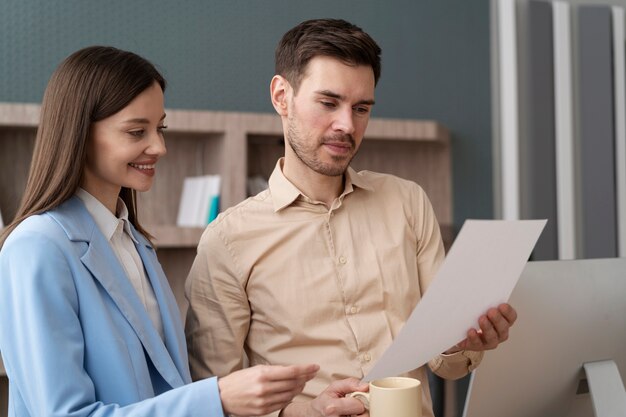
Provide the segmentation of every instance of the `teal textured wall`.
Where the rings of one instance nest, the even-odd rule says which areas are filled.
[[[0,5],[0,102],[39,102],[50,74],[64,57],[83,46],[104,44],[135,51],[156,63],[169,81],[165,104],[171,108],[240,111],[273,112],[269,99],[269,82],[273,74],[273,54],[276,43],[284,32],[302,20],[320,17],[344,18],[362,27],[374,37],[383,49],[383,70],[376,94],[375,117],[436,119],[448,126],[453,133],[453,152],[455,223],[459,227],[465,218],[488,218],[492,216],[491,120],[489,42],[489,0],[345,0],[341,1],[253,0],[117,0],[107,1],[85,0],[1,0]]]

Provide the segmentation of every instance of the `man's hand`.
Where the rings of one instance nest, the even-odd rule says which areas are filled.
[[[227,376],[218,379],[218,385],[223,408],[226,414],[253,416],[264,415],[283,408],[298,394],[302,391],[306,382],[313,378],[319,369],[318,365],[271,366],[267,365],[260,365],[234,372]]]
[[[334,417],[347,416],[370,417],[361,401],[351,397],[345,398],[345,395],[357,391],[367,391],[369,387],[367,383],[362,383],[354,377],[342,380],[333,382],[318,396],[310,402],[305,402],[291,403],[281,412],[281,417]]]
[[[517,318],[517,314],[513,307],[506,303],[502,303],[496,308],[489,309],[486,314],[481,316],[478,321],[480,329],[470,329],[467,333],[467,338],[444,353],[449,354],[462,350],[481,351],[494,349],[501,343],[507,340],[509,336],[509,328],[513,325]]]

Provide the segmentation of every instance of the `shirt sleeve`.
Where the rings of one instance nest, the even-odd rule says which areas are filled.
[[[420,291],[422,295],[426,292],[444,259],[445,255],[441,233],[433,208],[430,201],[424,191],[419,186],[415,185],[412,201],[414,206],[412,211],[414,215],[413,220],[413,228],[416,235],[417,241],[416,259]]]
[[[184,416],[205,417],[222,417],[223,413],[217,383],[215,378],[179,387],[157,396],[123,406],[112,403],[104,403],[98,399],[97,390],[84,365],[84,359],[89,353],[85,348],[84,330],[81,324],[79,303],[72,268],[66,254],[55,241],[35,232],[17,235],[5,243],[0,255],[0,346],[11,385],[11,395],[15,395],[14,404],[17,414],[37,416],[70,415],[77,417],[133,417],[145,416],[168,417]]]
[[[434,373],[443,378],[448,379],[459,379],[475,369],[481,362],[484,352],[466,351],[459,351],[449,355],[441,354],[429,362],[429,366]]]
[[[426,292],[445,257],[443,242],[438,222],[431,204],[427,196],[422,189],[418,186],[413,198],[414,206],[414,228],[418,242],[416,257],[421,294]],[[466,375],[479,365],[483,356],[482,352],[463,351],[448,355],[442,354],[430,361],[429,366],[434,373],[443,378],[450,379],[457,379]]]
[[[225,376],[232,372],[243,368],[244,344],[250,324],[250,309],[240,270],[235,261],[236,257],[229,249],[223,236],[216,227],[210,226],[202,236],[195,259],[185,285],[185,292],[189,305],[186,323],[186,333],[191,374],[194,380],[216,375]]]

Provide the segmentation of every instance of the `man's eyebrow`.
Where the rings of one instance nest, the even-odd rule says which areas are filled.
[[[346,98],[345,97],[329,90],[322,90],[314,92],[317,93],[315,94],[321,95],[339,100],[343,100]],[[361,100],[354,104],[359,105],[363,105],[361,104],[370,105],[374,105],[375,101],[372,99],[368,99],[370,100]]]
[[[150,122],[148,119],[144,118],[132,118],[134,119],[129,119],[124,121],[123,123],[127,123],[129,124],[133,123],[142,124],[149,124]],[[166,116],[165,112],[160,119],[160,121],[164,120]]]

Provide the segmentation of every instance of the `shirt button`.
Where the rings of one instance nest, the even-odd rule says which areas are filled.
[[[347,262],[347,261],[346,257],[342,256],[340,256],[339,261],[342,264],[346,264]]]
[[[371,360],[371,355],[369,353],[365,353],[363,356],[363,360],[366,362],[372,361]]]
[[[357,307],[354,306],[350,308],[350,313],[352,314],[356,314],[358,310]]]

